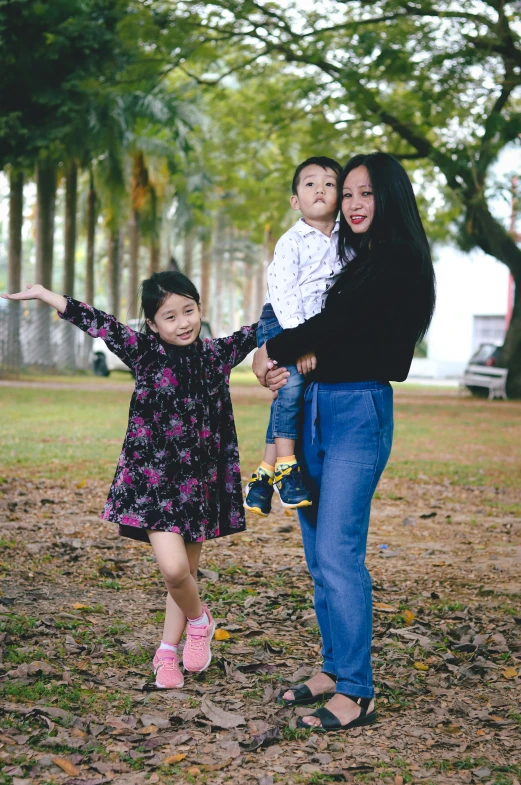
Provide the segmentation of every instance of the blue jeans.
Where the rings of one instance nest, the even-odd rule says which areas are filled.
[[[374,694],[371,663],[372,619],[372,584],[365,562],[371,500],[390,453],[393,433],[393,390],[386,382],[365,382],[328,384],[312,383],[305,390],[304,423],[302,437],[303,466],[308,473],[313,506],[298,509],[306,559],[314,584],[314,603],[322,640],[323,671],[337,675],[337,692],[354,696],[372,698]]]
[[[266,435],[266,443],[273,444],[276,437],[296,440],[300,437],[303,398],[303,393],[305,382],[304,376],[300,374],[295,366],[285,366],[290,373],[286,385],[278,391],[278,396],[271,404],[270,418]],[[271,305],[267,303],[263,308],[257,330],[257,343],[260,348],[266,341],[282,332],[282,328],[277,319]]]

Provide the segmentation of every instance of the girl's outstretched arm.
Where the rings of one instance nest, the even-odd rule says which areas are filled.
[[[47,303],[56,308],[61,318],[75,325],[94,338],[101,337],[113,353],[117,355],[129,368],[133,368],[143,351],[143,343],[148,340],[146,336],[136,332],[126,325],[118,321],[115,317],[86,304],[69,297],[56,294],[38,285],[28,285],[27,291],[11,295],[3,294],[2,298],[14,300],[25,300],[36,299]]]
[[[45,288],[39,284],[28,284],[26,291],[13,294],[1,294],[2,298],[16,301],[23,300],[39,300],[46,303],[60,312],[66,311],[67,301],[65,297],[57,294]]]
[[[212,339],[211,343],[219,351],[224,362],[232,368],[244,360],[247,355],[256,347],[256,333],[257,323],[250,326],[245,326],[228,337],[216,339]]]

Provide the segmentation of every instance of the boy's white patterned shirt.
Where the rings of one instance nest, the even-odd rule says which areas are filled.
[[[267,269],[267,280],[268,288],[266,301],[271,304],[279,322],[284,329],[293,328],[320,312],[324,306],[328,292],[338,278],[344,267],[338,255],[338,243],[339,221],[337,221],[330,237],[305,223],[302,218],[279,239],[275,247],[273,260]]]

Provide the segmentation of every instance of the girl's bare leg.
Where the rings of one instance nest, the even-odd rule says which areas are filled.
[[[186,622],[186,618],[197,619],[202,613],[202,606],[195,577],[201,550],[202,543],[185,543],[183,539],[178,533],[149,531],[148,535],[160,570],[168,590],[167,611],[165,618],[165,632],[168,624],[169,637],[163,639],[167,642],[178,643],[181,638]]]
[[[177,645],[181,640],[186,624],[186,616],[173,599],[171,595],[167,593],[166,604],[166,609],[162,640],[173,645]],[[194,580],[197,581],[197,571],[202,549],[202,543],[185,543],[190,567],[190,572]]]

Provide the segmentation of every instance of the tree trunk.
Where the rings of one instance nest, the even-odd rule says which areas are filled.
[[[37,198],[36,255],[36,266],[35,275],[36,283],[42,284],[45,288],[52,289],[55,205],[57,173],[57,168],[55,164],[46,160],[42,160],[37,163],[36,170]],[[38,302],[36,309],[38,325],[40,365],[50,366],[53,362],[51,340],[51,309],[44,303]]]
[[[505,339],[501,359],[502,365],[509,370],[507,382],[507,396],[514,398],[521,398],[521,250],[510,234],[491,214],[485,202],[476,200],[467,207],[466,228],[469,235],[481,249],[507,265],[513,276],[515,285],[514,300],[512,315]]]
[[[209,319],[210,315],[210,292],[211,270],[211,253],[212,249],[211,242],[211,237],[207,237],[202,243],[201,252],[201,290],[200,292],[201,298],[203,319]]]
[[[76,227],[77,205],[77,185],[78,173],[76,161],[72,160],[67,164],[66,178],[64,233],[64,264],[63,291],[74,298],[75,280]],[[62,340],[60,346],[60,363],[67,368],[76,368],[75,351],[76,329],[68,323],[63,323],[61,331]]]
[[[193,261],[194,239],[194,233],[192,229],[190,229],[185,232],[184,240],[183,261],[183,271],[186,276],[191,279],[193,272]]]
[[[63,291],[74,298],[75,278],[76,225],[77,199],[77,179],[78,175],[76,162],[72,160],[68,163],[66,174],[65,211],[64,244],[64,268]]]
[[[11,168],[10,177],[9,230],[8,271],[8,293],[15,293],[21,291],[22,283],[22,238],[23,216],[23,190],[24,178],[23,173]],[[21,338],[20,334],[22,303],[15,301],[8,301],[8,337],[7,360],[8,366],[15,371],[19,370],[23,362],[21,346]]]
[[[92,172],[91,170],[89,188],[87,199],[86,230],[87,234],[86,267],[85,300],[88,304],[94,305],[95,293],[94,261],[95,259],[95,240],[96,218],[96,203],[97,199]]]
[[[109,302],[109,309],[110,313],[119,318],[120,304],[120,284],[121,262],[121,250],[120,233],[119,228],[114,228],[110,230],[108,241],[108,280]]]
[[[149,272],[149,276],[160,271],[160,253],[161,239],[160,226],[161,222],[158,216],[158,200],[155,188],[151,186],[149,191],[150,199],[151,220],[150,241]]]
[[[129,256],[128,295],[128,318],[133,319],[137,318],[137,293],[139,282],[139,259],[140,237],[140,213],[133,209],[131,213],[129,228],[129,237],[130,241]]]
[[[266,226],[263,241],[262,256],[257,270],[256,281],[256,300],[254,320],[259,319],[266,298],[267,284],[266,278],[268,265],[272,262],[275,243],[269,226]]]
[[[507,380],[507,394],[509,398],[521,398],[521,275],[516,279],[514,275],[515,286],[513,307],[511,319],[503,347],[501,359],[503,366],[509,369]]]
[[[255,281],[252,266],[244,264],[243,289],[243,324],[249,324],[256,320],[252,317],[253,305],[253,301],[254,283]]]

